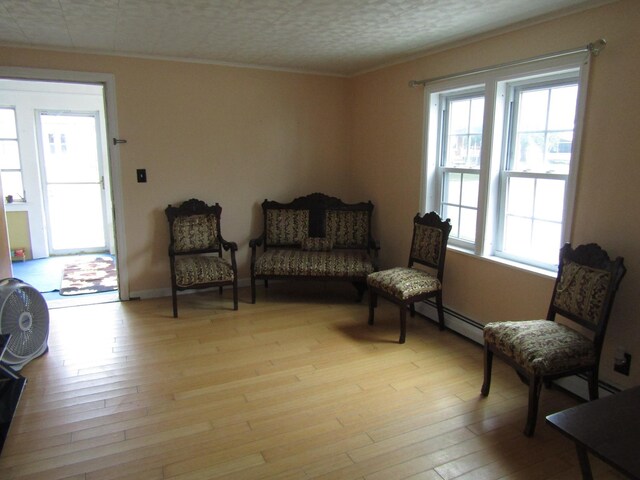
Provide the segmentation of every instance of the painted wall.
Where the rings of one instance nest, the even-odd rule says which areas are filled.
[[[628,272],[622,283],[612,315],[601,364],[601,378],[615,385],[628,386],[640,383],[640,324],[636,296],[640,288],[640,223],[635,220],[640,199],[640,138],[638,134],[640,58],[640,2],[630,0],[616,3],[479,41],[357,77],[350,84],[353,112],[352,174],[357,195],[372,199],[376,207],[376,235],[381,241],[381,266],[406,263],[411,233],[411,218],[419,209],[423,116],[423,89],[407,87],[409,80],[436,77],[578,47],[603,37],[608,41],[607,47],[592,64],[572,240],[573,244],[597,242],[613,256],[624,256]],[[444,302],[448,307],[481,323],[507,319],[544,318],[553,285],[553,279],[449,250],[445,275]],[[624,346],[633,357],[630,377],[613,372],[613,353],[616,345]]]
[[[225,238],[238,243],[239,278],[249,277],[249,240],[261,232],[261,203],[265,198],[283,201],[317,191],[356,201],[348,192],[347,164],[348,138],[347,79],[340,78],[176,62],[38,51],[26,49],[0,48],[0,65],[108,73],[115,75],[119,136],[129,142],[120,146],[129,286],[132,296],[166,293],[170,285],[167,251],[168,230],[164,207],[194,197],[222,205],[222,232]],[[147,170],[148,183],[136,183],[136,171],[139,167]]]

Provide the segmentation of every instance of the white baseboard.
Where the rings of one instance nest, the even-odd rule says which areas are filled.
[[[482,325],[470,319],[445,308],[445,327],[471,340],[480,345],[484,344],[483,340]],[[438,317],[435,305],[428,302],[421,302],[416,304],[416,311],[431,319],[437,320]]]

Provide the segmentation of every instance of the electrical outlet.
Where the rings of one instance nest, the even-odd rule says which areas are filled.
[[[623,351],[622,352],[618,351],[614,359],[614,371],[624,375],[628,376],[630,372],[630,368],[631,356],[630,354]]]

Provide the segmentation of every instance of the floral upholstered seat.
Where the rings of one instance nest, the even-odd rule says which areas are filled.
[[[202,255],[198,256],[177,257],[175,263],[176,284],[180,287],[187,288],[210,282],[233,282],[235,275],[231,263],[226,259],[213,255]]]
[[[238,309],[237,282],[237,272],[235,254],[237,247],[235,243],[224,240],[220,232],[220,224],[221,208],[217,203],[212,207],[197,199],[191,199],[176,207],[170,205],[164,210],[169,222],[170,238],[169,253],[171,276],[173,311],[173,316],[177,318],[177,291],[181,290],[219,287],[221,293],[223,286],[228,285],[233,287],[234,311]],[[230,251],[230,259],[224,259],[222,249]]]
[[[422,301],[431,297],[435,297],[438,311],[440,329],[444,328],[444,317],[442,299],[442,282],[446,249],[451,226],[448,219],[443,221],[434,211],[421,217],[418,213],[414,219],[414,227],[408,267],[397,267],[372,273],[366,278],[370,294],[369,325],[374,323],[374,311],[379,295],[399,305],[400,311],[400,336],[399,343],[404,343],[406,336],[406,311],[408,307],[413,315],[415,302]],[[416,268],[415,264],[426,266],[432,271],[421,268]]]
[[[355,250],[311,251],[284,249],[273,249],[265,252],[255,263],[255,274],[261,276],[269,276],[273,277],[284,276],[316,278],[336,278],[340,277],[351,278],[365,277],[374,270],[369,255],[364,251]]]
[[[368,283],[369,287],[386,292],[386,294],[402,300],[406,300],[413,297],[437,291],[441,289],[441,282],[436,276],[427,272],[418,270],[414,268],[398,267],[374,273],[368,277]]]
[[[546,320],[535,320],[492,322],[485,325],[484,330],[485,374],[481,394],[488,395],[490,387],[492,360],[494,353],[513,367],[529,386],[529,410],[524,432],[528,437],[534,433],[537,415],[539,395],[542,383],[565,376],[585,372],[589,374],[589,399],[598,398],[598,371],[601,348],[615,292],[625,272],[622,258],[611,261],[605,251],[595,244],[581,245],[574,250],[568,243],[561,249],[559,270]],[[555,321],[557,315],[566,319],[562,324]]]
[[[495,322],[487,324],[484,328],[484,341],[493,345],[504,355],[516,362],[531,375],[551,375],[577,368],[593,365],[595,358],[594,344],[591,340],[574,330],[564,325],[546,320],[531,320],[529,321],[517,321]]]

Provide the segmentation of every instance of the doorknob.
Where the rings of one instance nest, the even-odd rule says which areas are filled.
[[[122,144],[128,143],[127,142],[127,140],[121,139],[119,139],[113,138],[113,145]]]

